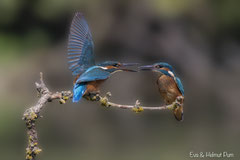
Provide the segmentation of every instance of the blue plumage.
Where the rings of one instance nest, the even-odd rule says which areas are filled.
[[[73,90],[73,97],[72,101],[75,102],[79,102],[86,90],[86,84],[84,83],[75,83]]]
[[[99,66],[93,66],[88,69],[79,77],[78,78],[74,86],[73,91],[73,102],[77,102],[81,99],[87,88],[87,84],[85,83],[98,80],[102,80],[107,79],[110,75],[110,73],[106,71]]]
[[[174,108],[172,108],[175,118],[179,121],[182,121],[183,119],[183,109],[184,95],[184,91],[183,86],[180,79],[178,78],[173,70],[173,67],[167,63],[165,62],[161,62],[151,65],[141,66],[140,69],[143,70],[147,70],[152,71],[159,72],[162,74],[158,77],[157,82],[158,88],[161,95],[167,105],[176,103],[176,99],[178,103],[178,105],[176,108],[174,104]]]
[[[104,80],[110,77],[111,73],[112,73],[119,69],[114,69],[116,68],[106,69],[106,68],[99,66],[93,66],[88,69],[82,74],[79,76],[75,83],[74,87],[73,98],[73,102],[78,102],[81,98],[85,92],[88,82],[96,81],[100,80]]]
[[[159,72],[163,73],[163,74],[168,76],[174,79],[177,85],[179,90],[184,97],[184,89],[180,79],[179,78],[175,76],[175,73],[174,76],[176,77],[171,77],[173,76],[169,74],[168,71],[162,69],[158,69]]]
[[[71,70],[73,75],[78,77],[75,82],[73,90],[73,102],[78,102],[84,94],[93,93],[98,91],[99,86],[103,80],[108,79],[111,74],[118,70],[129,71],[133,71],[125,68],[119,68],[122,66],[129,66],[133,64],[127,63],[122,64],[118,62],[114,61],[107,61],[97,65],[95,63],[94,54],[93,50],[94,46],[91,33],[87,23],[85,19],[82,14],[78,12],[73,18],[70,30],[68,46],[68,57],[69,69]]]
[[[179,90],[184,97],[184,89],[180,79],[179,78],[175,76],[175,72],[173,71],[173,67],[169,64],[165,62],[161,62],[159,63],[155,63],[154,66],[158,66],[160,68],[167,68],[174,74],[175,78],[174,77],[172,78],[174,78]],[[168,71],[161,69],[159,69],[159,71],[166,75],[170,76],[171,77],[172,77],[168,72]]]
[[[95,65],[94,53],[93,50],[94,46],[91,33],[87,23],[82,14],[78,12],[79,13],[76,13],[73,19],[70,30],[68,48],[69,69],[71,70],[73,75],[77,75],[83,72],[88,68],[94,65]]]
[[[73,93],[73,102],[78,102],[81,98],[85,92],[87,88],[87,82],[89,82],[97,80],[102,80],[106,79],[110,76],[110,72],[105,71],[102,67],[98,66],[93,66],[86,70],[77,80],[74,86]]]
[[[114,66],[119,65],[119,62],[115,61],[105,61],[96,65],[100,66],[104,66],[102,67],[109,66]]]
[[[176,84],[177,84],[177,86],[182,95],[184,96],[184,89],[180,79],[177,77],[176,76],[174,70],[173,72],[173,67],[169,64],[165,62],[159,62],[152,65],[142,66],[139,68],[142,70],[153,70],[158,72],[162,72],[161,73],[170,77],[174,79]],[[171,71],[173,75],[172,75],[168,72]]]
[[[152,65],[155,66],[159,68],[167,68],[172,72],[174,73],[173,68],[171,65],[165,62],[158,62],[160,63],[156,63]]]
[[[107,79],[111,74],[111,73],[99,66],[95,66],[91,67],[84,72],[77,80],[76,83],[91,82],[89,81],[102,80]]]
[[[184,96],[184,89],[180,79],[177,77],[176,76],[175,80],[180,91],[183,96]]]

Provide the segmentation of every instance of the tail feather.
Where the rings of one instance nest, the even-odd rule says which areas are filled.
[[[75,102],[75,103],[80,101],[86,90],[86,84],[80,83],[81,84],[77,83],[74,85],[73,92],[73,97],[72,101]]]

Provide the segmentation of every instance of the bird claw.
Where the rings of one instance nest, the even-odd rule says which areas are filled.
[[[86,95],[84,95],[84,98],[90,101],[100,101],[100,98],[99,93],[90,93]]]
[[[174,104],[171,105],[166,107],[166,108],[170,110],[174,110]]]
[[[175,110],[177,108],[181,106],[182,105],[178,102],[174,102],[169,106],[167,106],[167,109],[171,110]]]

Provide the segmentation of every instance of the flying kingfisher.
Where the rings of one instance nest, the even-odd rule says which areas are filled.
[[[173,112],[175,117],[178,121],[182,121],[183,119],[183,107],[184,89],[180,79],[177,77],[176,76],[172,66],[167,63],[163,62],[159,62],[152,65],[143,66],[139,67],[141,71],[142,70],[150,70],[159,73],[159,76],[157,80],[157,83],[159,91],[164,100],[167,105],[171,104],[177,100],[175,99],[181,96],[182,98],[181,105],[175,108],[173,108]]]
[[[123,67],[137,65],[137,63],[122,63],[115,61],[106,61],[102,63],[98,64],[95,63],[94,52],[94,46],[91,33],[87,23],[85,19],[81,13],[77,12],[74,17],[71,24],[68,45],[68,58],[69,68],[74,76],[76,76],[74,81],[73,96],[72,102],[78,102],[83,96],[88,95],[99,93],[99,85],[103,82],[110,77],[110,75],[118,71],[123,71],[136,72],[134,71]]]

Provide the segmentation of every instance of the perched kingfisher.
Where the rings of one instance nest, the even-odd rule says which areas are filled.
[[[175,108],[173,108],[173,112],[175,116],[175,117],[178,121],[182,121],[183,119],[183,107],[184,93],[184,89],[180,79],[177,77],[176,76],[172,66],[167,63],[163,62],[159,62],[152,65],[143,66],[139,67],[141,71],[142,70],[150,70],[159,73],[160,76],[158,77],[157,82],[158,88],[160,93],[164,100],[167,105],[171,104],[176,101],[176,98],[181,96],[182,98],[182,100],[181,105]]]
[[[137,65],[137,63],[122,63],[114,61],[106,61],[99,64],[95,64],[94,52],[93,50],[94,46],[91,33],[87,23],[85,19],[81,13],[77,12],[74,17],[71,24],[69,37],[68,48],[68,56],[69,68],[74,76],[76,76],[74,81],[73,96],[72,102],[78,102],[83,96],[88,95],[99,93],[99,85],[103,82],[110,77],[110,75],[118,71],[124,71],[135,72],[135,71],[122,67],[128,66]]]

